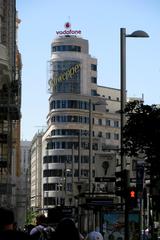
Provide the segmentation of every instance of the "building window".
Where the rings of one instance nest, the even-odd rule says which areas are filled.
[[[101,125],[102,125],[102,119],[98,119],[98,124]]]
[[[74,173],[74,177],[78,177],[79,175],[79,170],[77,168]]]
[[[62,177],[62,169],[47,169],[43,171],[43,177]]]
[[[102,132],[98,132],[98,137],[102,137]]]
[[[91,90],[91,96],[97,96],[97,90]]]
[[[54,100],[50,102],[50,112],[53,108],[55,110],[61,108],[59,109],[64,108],[71,108],[78,109],[89,110],[89,103],[84,101],[72,100]]]
[[[88,117],[80,116],[71,116],[73,115],[65,116],[67,115],[63,116],[64,115],[60,116],[56,115],[57,116],[52,116],[51,118],[51,122],[59,122],[57,123],[72,122],[83,123],[87,124],[89,123],[89,119]],[[52,130],[52,136],[55,135],[63,135],[65,134],[62,134],[62,131],[55,131],[53,132]],[[65,135],[69,135],[71,134],[67,134],[67,132],[69,132],[69,129],[68,131],[66,130],[66,134]]]
[[[106,120],[106,126],[110,126],[111,124],[111,120],[107,119]]]
[[[82,169],[81,172],[81,176],[84,177],[88,177],[89,175],[89,171],[85,169]]]
[[[52,52],[66,51],[81,52],[81,47],[80,46],[72,45],[62,45],[58,46],[52,46]]]
[[[45,156],[43,157],[43,161],[44,165],[46,163],[63,163],[67,162],[68,163],[72,162],[72,156],[68,155],[55,155],[51,156]]]
[[[119,127],[119,121],[114,121],[114,127]]]
[[[43,190],[46,191],[53,191],[58,190],[56,188],[57,184],[55,183],[46,183],[44,184],[43,185]]]
[[[119,134],[118,133],[114,133],[114,140],[119,140]]]
[[[82,156],[81,159],[81,163],[89,163],[89,157],[87,156]]]
[[[98,144],[96,143],[95,142],[92,146],[93,151],[94,150],[98,150]]]
[[[111,138],[111,134],[112,133],[108,132],[106,134],[106,139],[110,139]]]
[[[67,187],[66,185],[67,188],[67,191],[72,192],[72,183],[67,183]]]
[[[95,77],[91,77],[91,83],[95,83],[96,85],[97,81],[97,78]]]
[[[44,200],[44,205],[47,205],[45,206],[50,205],[55,205],[56,203],[56,201],[55,197],[45,197]]]
[[[91,64],[91,70],[96,71],[97,71],[97,65],[95,64]]]

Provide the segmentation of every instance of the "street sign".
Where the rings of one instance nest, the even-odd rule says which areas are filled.
[[[95,182],[115,182],[115,177],[95,177]]]

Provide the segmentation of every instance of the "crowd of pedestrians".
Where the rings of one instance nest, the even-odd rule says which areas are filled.
[[[9,209],[1,208],[0,209],[0,240],[63,240],[67,239],[72,240],[103,240],[103,237],[100,232],[96,232],[96,231],[91,232],[84,237],[79,231],[75,223],[72,219],[68,218],[64,218],[58,223],[57,224],[55,228],[52,227],[47,224],[47,219],[45,215],[41,214],[36,217],[36,225],[29,225],[24,231],[17,229],[17,228],[14,217],[13,211]]]

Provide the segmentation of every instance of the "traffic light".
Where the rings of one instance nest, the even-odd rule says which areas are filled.
[[[132,209],[137,207],[137,193],[136,188],[137,187],[133,186],[128,188],[128,192],[127,203],[129,208]]]
[[[115,173],[116,178],[115,185],[115,193],[118,197],[119,196],[126,198],[127,189],[129,184],[129,171],[125,169],[123,170]]]

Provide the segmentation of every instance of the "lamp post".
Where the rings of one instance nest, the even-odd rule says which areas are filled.
[[[148,38],[149,36],[146,32],[139,30],[134,32],[130,34],[126,34],[126,30],[125,28],[121,28],[120,31],[120,71],[121,94],[121,172],[125,167],[124,159],[123,142],[123,130],[125,119],[124,111],[126,102],[126,37],[139,38]],[[125,240],[128,240],[129,238],[129,230],[128,213],[128,207],[125,201]],[[126,202],[126,199],[125,200]]]
[[[149,36],[146,32],[139,30],[134,32],[130,34],[126,34],[126,30],[125,28],[121,28],[120,31],[120,74],[121,92],[121,169],[122,171],[124,167],[123,150],[123,130],[125,119],[124,111],[126,102],[126,37],[139,38],[148,38]]]

